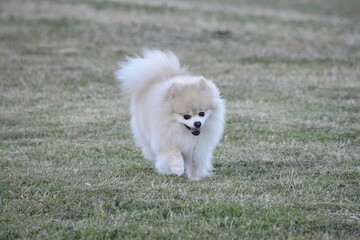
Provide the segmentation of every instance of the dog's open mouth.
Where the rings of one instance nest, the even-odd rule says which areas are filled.
[[[198,136],[200,133],[200,128],[191,128],[188,126],[184,124],[184,125],[193,135]]]

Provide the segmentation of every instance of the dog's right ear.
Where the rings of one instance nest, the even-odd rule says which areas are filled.
[[[174,98],[179,94],[183,87],[182,84],[176,83],[172,83],[172,84],[169,89],[168,96],[167,94],[167,99],[172,99]]]

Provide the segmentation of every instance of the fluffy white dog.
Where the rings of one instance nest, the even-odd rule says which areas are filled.
[[[171,52],[164,52],[157,50],[145,50],[142,56],[129,57],[125,63],[121,64],[120,68],[116,73],[116,77],[121,83],[123,91],[129,93],[131,100],[131,126],[134,137],[145,158],[154,161],[158,172],[164,174],[182,175],[185,170],[189,179],[198,180],[210,174],[212,170],[212,154],[222,135],[225,121],[225,105],[216,86],[210,81],[201,76],[192,76],[181,65],[177,57]]]

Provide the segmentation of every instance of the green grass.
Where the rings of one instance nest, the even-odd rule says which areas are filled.
[[[201,1],[177,1],[158,3],[135,3],[127,1],[89,1],[15,0],[0,3],[0,239],[274,239],[358,239],[360,235],[360,88],[358,6],[355,1],[272,1]],[[227,123],[224,136],[214,155],[214,172],[212,176],[199,182],[191,182],[185,177],[157,175],[152,163],[144,159],[132,140],[127,102],[120,92],[114,75],[118,62],[146,47],[174,50],[192,71],[213,79],[227,101]]]

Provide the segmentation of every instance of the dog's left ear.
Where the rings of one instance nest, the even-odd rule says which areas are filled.
[[[200,91],[204,91],[207,90],[207,83],[205,79],[206,78],[201,77],[200,81],[199,82],[199,89]]]

